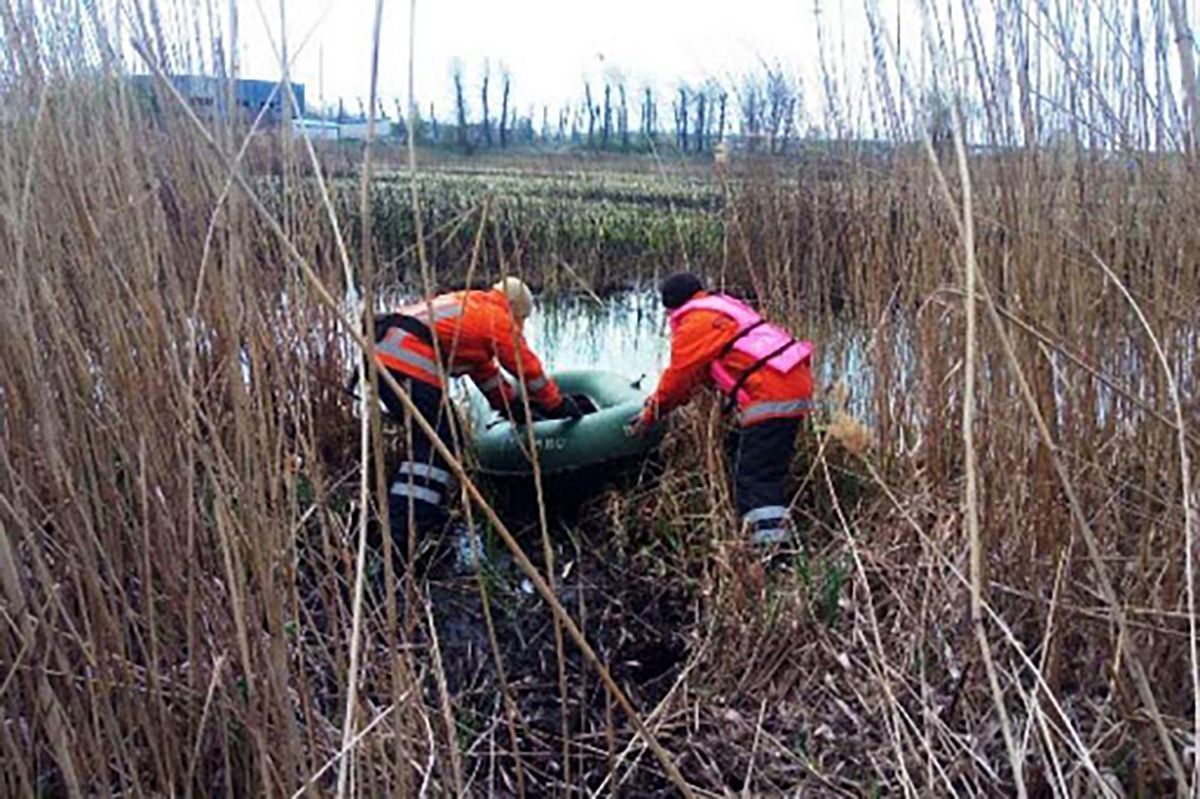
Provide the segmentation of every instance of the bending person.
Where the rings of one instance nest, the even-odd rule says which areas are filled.
[[[811,342],[798,341],[784,329],[769,323],[744,303],[728,295],[707,293],[700,278],[687,272],[667,277],[660,286],[663,305],[670,312],[671,344],[670,364],[662,374],[656,390],[632,425],[632,432],[639,435],[676,408],[688,402],[701,385],[712,385],[724,395],[727,411],[738,410],[732,450],[736,503],[744,531],[755,545],[787,541],[791,534],[785,487],[800,419],[812,409]]]
[[[376,360],[395,377],[445,444],[452,449],[448,403],[443,401],[446,377],[465,375],[472,379],[492,407],[520,425],[527,421],[523,405],[504,370],[515,381],[523,378],[526,397],[548,418],[576,418],[582,414],[572,399],[563,396],[525,340],[522,327],[533,306],[531,291],[520,279],[509,277],[487,290],[468,290],[440,295],[427,302],[413,304],[375,320]],[[440,531],[447,520],[446,505],[454,487],[453,476],[431,442],[416,424],[406,424],[404,456],[391,478],[389,493],[390,525],[394,543],[401,547],[409,530],[423,536]],[[408,421],[404,407],[385,382],[380,382],[380,397],[394,419]]]

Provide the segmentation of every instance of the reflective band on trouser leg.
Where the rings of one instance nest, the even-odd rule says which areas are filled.
[[[788,527],[774,527],[776,528],[758,529],[751,534],[749,539],[751,544],[756,545],[783,543],[789,541],[792,536]]]
[[[548,379],[544,376],[527,382],[527,387],[530,393],[534,393],[542,390],[548,383]]]
[[[440,492],[420,486],[410,484],[402,480],[398,480],[391,485],[390,493],[392,496],[405,497],[410,497],[419,502],[424,502],[435,506],[440,504],[442,498]]]
[[[784,540],[791,526],[787,523],[789,499],[785,488],[799,424],[798,418],[766,418],[754,425],[739,428],[736,434],[736,448],[734,463],[737,508],[743,519],[743,532],[754,543],[769,543]]]
[[[449,471],[425,462],[410,460],[399,464],[390,492],[395,497],[408,498],[433,506],[430,512],[442,513],[441,505],[454,483],[454,477]]]
[[[454,494],[454,480],[446,464],[437,454],[432,442],[414,422],[406,425],[400,443],[401,460],[391,476],[389,511],[393,540],[406,552],[408,536],[413,535],[422,543],[433,541],[446,522],[446,506]],[[434,428],[439,438],[450,447],[452,443],[446,410],[443,406],[443,392],[439,387],[413,380],[407,388],[416,408]]]
[[[770,418],[797,416],[810,411],[814,407],[812,400],[796,400],[755,402],[739,412],[738,417],[740,423],[744,425]]]
[[[766,506],[757,508],[744,515],[743,522],[747,524],[756,524],[762,521],[775,521],[787,517],[787,508],[783,506]]]
[[[781,506],[766,506],[752,510],[743,516],[743,533],[748,533],[751,543],[756,544],[775,543],[786,541],[790,536],[788,518],[788,508]]]
[[[400,464],[396,473],[403,475],[414,475],[449,486],[454,477],[449,471],[428,464],[407,461]]]

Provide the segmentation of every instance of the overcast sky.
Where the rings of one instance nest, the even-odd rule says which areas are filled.
[[[633,89],[648,81],[668,91],[681,80],[693,82],[745,73],[763,59],[778,61],[807,80],[815,78],[818,42],[814,0],[740,0],[722,3],[672,0],[606,0],[598,4],[570,0],[426,0],[417,4],[416,95],[424,108],[432,100],[449,113],[452,60],[461,60],[470,90],[476,95],[484,60],[489,59],[494,73],[506,66],[513,76],[513,95],[519,109],[574,100],[581,95],[584,77],[597,81],[619,70]],[[316,30],[295,61],[294,79],[305,84],[309,104],[315,106],[322,92],[330,105],[340,96],[349,104],[367,95],[374,0],[339,0],[329,13],[330,0],[286,0],[287,30],[293,52],[303,37]],[[380,63],[380,93],[390,114],[396,98],[406,97],[410,4],[405,0],[385,2]],[[257,5],[241,3],[242,74],[247,77],[277,77],[279,68],[270,40],[280,29],[278,5],[264,0],[262,6],[271,17],[265,23]],[[844,39],[848,51],[836,61],[862,65],[866,33],[862,0],[820,0],[829,46],[839,48]],[[914,0],[880,0],[880,6],[894,20],[898,5],[911,5]]]
[[[838,124],[869,132],[880,121],[879,106],[867,104],[867,95],[898,97],[890,44],[898,44],[905,73],[917,91],[953,92],[955,82],[962,88],[969,118],[979,90],[971,46],[995,47],[998,0],[969,3],[978,40],[968,46],[961,0],[600,0],[419,0],[417,5],[415,63],[416,97],[424,114],[434,102],[443,121],[453,116],[452,63],[462,63],[472,122],[478,120],[479,90],[485,59],[495,80],[491,94],[494,119],[500,105],[500,73],[507,69],[513,80],[512,107],[537,119],[544,104],[554,112],[564,104],[578,105],[585,79],[590,81],[600,102],[603,81],[621,75],[630,93],[649,83],[660,92],[659,124],[670,125],[665,95],[684,83],[694,86],[714,78],[729,87],[766,62],[777,64],[800,85],[803,117],[826,119],[821,54],[834,71]],[[293,80],[305,84],[307,107],[335,106],[340,97],[352,113],[368,94],[375,0],[182,0],[162,6],[168,40],[193,51],[179,59],[179,69],[212,69],[188,42],[206,42],[209,12],[222,40],[227,34],[229,4],[238,7],[242,77],[279,79],[280,65],[272,43],[281,40],[280,5],[285,8]],[[1006,27],[1022,21],[1027,27],[1038,91],[1051,113],[1065,79],[1096,86],[1120,106],[1127,85],[1119,78],[1128,68],[1129,7],[1064,0],[1043,4],[1038,0],[1009,13]],[[379,93],[385,113],[393,116],[408,94],[409,0],[385,0],[382,26]],[[1148,31],[1144,58],[1153,59],[1153,20],[1162,23],[1171,84],[1178,85],[1178,56],[1159,0],[1135,0]],[[879,93],[866,6],[877,8],[887,39],[888,91]],[[1081,78],[1064,60],[1093,59],[1096,74]],[[124,8],[127,16],[134,0],[93,0]],[[1063,35],[1073,39],[1074,55],[1062,54]],[[922,47],[923,33],[940,44],[929,53]],[[1200,0],[1187,0],[1185,7],[1194,19]],[[1146,61],[1148,81],[1157,79],[1152,61]],[[629,103],[636,121],[639,102],[635,96]],[[992,53],[985,60],[989,69],[998,64]],[[1123,12],[1114,26],[1114,8]]]

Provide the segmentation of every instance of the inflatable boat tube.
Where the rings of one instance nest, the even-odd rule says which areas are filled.
[[[575,398],[586,414],[578,420],[549,420],[537,421],[528,426],[515,426],[481,402],[476,402],[474,449],[478,469],[484,473],[499,476],[519,476],[533,474],[533,464],[529,454],[529,429],[531,427],[539,465],[543,474],[559,474],[644,455],[654,449],[662,439],[663,429],[660,425],[641,437],[631,436],[626,428],[642,408],[647,395],[622,375],[602,371],[564,371],[551,373],[562,393]]]

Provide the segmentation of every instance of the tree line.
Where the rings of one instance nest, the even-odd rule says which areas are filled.
[[[478,72],[471,76],[458,60],[450,68],[451,108],[439,108],[434,102],[419,105],[414,116],[414,134],[418,144],[458,150],[465,153],[542,145],[583,148],[596,151],[643,152],[664,148],[683,153],[707,153],[725,142],[743,149],[777,154],[787,152],[805,131],[802,97],[798,81],[778,65],[766,65],[736,81],[677,82],[669,91],[647,84],[633,86],[617,71],[601,78],[581,80],[578,96],[559,105],[518,103],[514,77],[507,68],[493,69],[491,61],[484,61]],[[394,119],[381,104],[376,114],[393,120],[392,136],[407,137],[402,103],[396,99]],[[341,120],[364,118],[365,111],[360,100],[357,114],[350,116],[340,100],[336,116]]]

